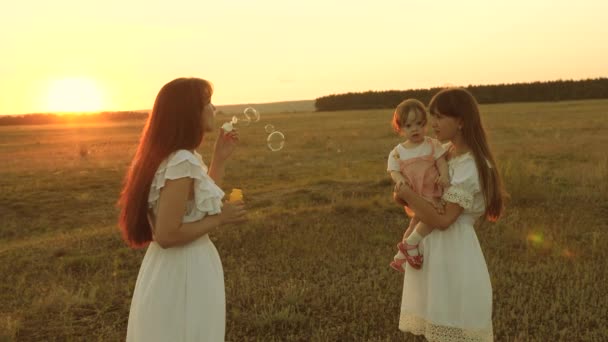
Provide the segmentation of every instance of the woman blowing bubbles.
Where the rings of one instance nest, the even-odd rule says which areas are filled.
[[[135,156],[127,173],[119,204],[121,210],[119,224],[125,239],[131,247],[148,247],[137,278],[128,321],[127,341],[224,341],[225,329],[225,292],[222,266],[216,248],[208,237],[209,233],[227,224],[245,222],[246,212],[242,202],[222,203],[223,191],[218,187],[222,182],[226,162],[235,149],[238,138],[236,130],[226,134],[222,129],[215,143],[213,156],[209,170],[196,150],[202,143],[204,134],[213,131],[215,108],[211,103],[212,87],[206,80],[194,78],[178,78],[166,84],[159,92],[144,130]]]

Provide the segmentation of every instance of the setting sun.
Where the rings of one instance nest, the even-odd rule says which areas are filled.
[[[49,112],[93,112],[102,110],[104,105],[103,96],[102,92],[98,86],[93,80],[85,78],[66,78],[52,81],[49,87],[47,107]]]

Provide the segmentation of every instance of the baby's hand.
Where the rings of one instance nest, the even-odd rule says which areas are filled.
[[[395,189],[396,187],[397,189],[401,187],[406,184],[405,180],[398,180],[395,185]]]
[[[445,213],[445,202],[442,202],[444,201],[440,199],[436,199],[431,202],[433,206],[436,210],[439,215],[440,213],[440,215]]]
[[[411,189],[411,185],[410,184],[407,180],[402,180],[404,181],[399,181],[395,186],[393,191],[397,194],[397,196],[403,200],[404,200],[404,192],[407,192],[408,189]]]
[[[446,176],[439,176],[436,181],[436,183],[444,189],[449,187],[451,184],[448,177]]]
[[[407,187],[407,188],[411,188],[411,185],[407,179],[401,179],[397,181],[394,188],[395,189],[394,191],[398,193],[399,192],[403,189]]]

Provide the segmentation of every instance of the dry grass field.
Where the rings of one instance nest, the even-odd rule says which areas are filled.
[[[392,185],[385,170],[388,152],[399,140],[390,129],[391,110],[262,114],[261,121],[241,130],[242,143],[228,166],[224,189],[242,187],[250,213],[247,225],[225,227],[212,235],[224,265],[227,302],[227,341],[419,341],[423,340],[397,331],[403,278],[388,266],[407,221],[402,212],[390,199]],[[125,170],[134,152],[143,122],[134,121],[116,124],[0,127],[0,341],[124,341],[131,296],[144,250],[131,250],[121,241],[116,224],[116,202]],[[494,328],[496,341],[608,341],[608,148],[608,100],[570,102],[482,105],[483,118],[510,196],[506,213],[498,223],[480,225],[477,230],[491,275],[494,294]],[[266,148],[264,125],[270,123],[287,136],[284,149],[273,153]],[[208,163],[214,135],[209,135],[200,151]],[[217,127],[229,118],[217,116]]]

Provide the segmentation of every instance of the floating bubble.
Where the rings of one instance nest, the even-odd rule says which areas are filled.
[[[246,107],[243,113],[246,116],[250,118],[250,121],[254,122],[258,122],[260,118],[260,116],[259,112],[255,109],[251,107]]]
[[[275,131],[275,127],[271,124],[267,124],[265,127],[265,128],[266,133],[270,133],[269,134]]]
[[[247,115],[245,113],[241,113],[233,116],[231,121],[233,125],[243,127],[249,126],[251,122],[251,118]]]
[[[272,152],[281,150],[284,146],[285,142],[285,138],[284,134],[279,131],[275,131],[271,133],[270,133],[267,138],[267,145],[268,147]]]

